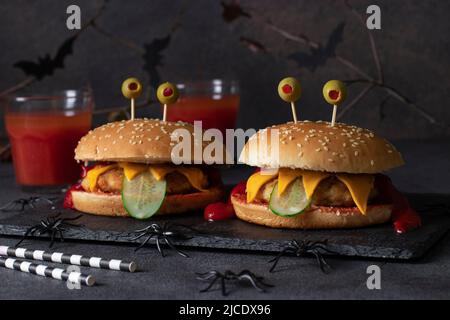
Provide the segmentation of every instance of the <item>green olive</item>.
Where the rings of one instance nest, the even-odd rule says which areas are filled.
[[[346,99],[347,91],[345,84],[341,81],[337,80],[330,80],[324,85],[323,90],[323,95],[326,102],[332,105],[338,105],[340,104]]]
[[[294,102],[298,100],[300,98],[301,94],[301,85],[299,81],[295,78],[291,77],[288,77],[281,80],[278,86],[278,93],[282,100],[286,101],[287,102]]]
[[[178,90],[174,84],[167,82],[165,82],[158,87],[157,92],[157,97],[159,101],[163,104],[172,104],[176,102],[178,98],[179,94]]]
[[[133,99],[138,97],[141,95],[142,91],[142,86],[140,82],[137,78],[132,77],[127,79],[122,83],[122,85],[121,89],[124,96],[129,99]]]

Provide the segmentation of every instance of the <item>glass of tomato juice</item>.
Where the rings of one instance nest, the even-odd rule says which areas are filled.
[[[220,130],[225,138],[225,130],[235,128],[240,99],[239,92],[239,87],[237,81],[215,79],[208,81],[178,83],[177,86],[180,95],[178,101],[174,104],[169,106],[167,113],[167,117],[168,121],[182,121],[192,123],[195,121],[202,121],[202,129],[216,128]]]
[[[88,132],[91,127],[93,103],[93,97],[90,89],[67,90],[45,95],[25,95],[8,97],[5,115],[5,125],[11,145],[16,182],[26,190],[35,192],[44,187],[61,187],[76,180],[79,176],[80,168],[74,159],[74,150],[80,138]]]

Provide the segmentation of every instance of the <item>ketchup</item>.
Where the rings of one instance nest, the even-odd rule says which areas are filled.
[[[392,216],[392,220],[394,228],[397,233],[401,234],[421,226],[421,219],[417,212],[411,207],[406,197],[397,190],[392,184],[391,180],[387,176],[379,174],[376,179],[376,183],[378,186],[378,190],[382,191],[382,196],[384,197],[393,204]]]
[[[228,199],[227,203],[222,202],[218,202],[210,204],[204,209],[204,219],[208,221],[213,221],[229,219],[235,217],[234,209],[231,203],[231,197],[235,194],[241,194],[245,193],[246,182],[244,181],[237,184],[232,190]]]
[[[84,191],[84,190],[81,184],[81,181],[80,181],[70,187],[67,191],[64,198],[63,207],[66,208],[70,209],[74,209],[72,195],[72,191]],[[87,174],[91,169],[95,167],[94,165],[90,166],[86,166],[82,165],[81,168],[81,179],[85,178]]]

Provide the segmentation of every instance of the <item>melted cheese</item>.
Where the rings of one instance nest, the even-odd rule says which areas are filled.
[[[330,175],[329,173],[316,171],[305,171],[302,177],[303,177],[303,183],[306,194],[309,200],[312,196],[319,183]]]
[[[149,169],[155,179],[159,181],[165,178],[166,175],[175,171],[180,173],[186,177],[191,185],[196,189],[201,190],[199,191],[206,190],[202,187],[202,183],[204,180],[204,174],[199,168],[191,167],[180,167],[164,165],[153,165],[149,167]]]
[[[86,179],[88,180],[89,184],[89,190],[92,191],[94,190],[97,184],[98,177],[102,174],[108,171],[117,167],[117,164],[111,164],[113,165],[100,166],[96,166],[88,171],[86,175]]]
[[[337,178],[346,185],[349,190],[354,201],[361,213],[365,214],[367,210],[367,204],[369,195],[374,183],[374,175],[370,175],[360,174],[356,175],[342,174],[337,174]]]
[[[123,169],[125,177],[130,181],[143,172],[147,170],[159,181],[165,178],[166,175],[175,171],[180,173],[185,176],[193,187],[201,191],[206,189],[202,189],[202,184],[205,179],[204,173],[199,168],[191,167],[178,167],[166,165],[149,165],[133,163],[119,162],[121,163],[104,166],[97,166],[88,171],[86,178],[89,184],[89,190],[93,191],[97,185],[98,177],[109,170],[119,167]]]
[[[281,195],[294,180],[299,177],[302,177],[303,185],[307,196],[310,200],[320,182],[332,174],[325,172],[297,170],[284,168],[275,174],[262,174],[258,172],[252,175],[247,181],[246,189],[247,195],[247,202],[252,202],[256,197],[261,187],[278,176],[278,185],[279,195]],[[337,178],[346,185],[351,195],[353,200],[361,213],[365,214],[367,210],[367,202],[374,183],[374,175],[362,174],[336,174]]]
[[[257,195],[260,188],[265,184],[271,180],[275,179],[277,177],[278,173],[279,172],[272,174],[262,174],[259,172],[255,172],[247,181],[246,188],[247,198],[247,202],[252,202],[255,198]]]
[[[289,185],[297,178],[302,176],[303,174],[302,170],[297,170],[285,168],[283,168],[279,170],[278,181],[278,195],[281,196]]]
[[[123,167],[124,174],[128,181],[130,181],[136,177],[138,175],[143,172],[147,170],[148,166],[143,164],[121,162],[119,165],[122,169]]]

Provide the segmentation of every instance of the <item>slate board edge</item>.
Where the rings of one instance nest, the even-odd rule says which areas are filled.
[[[397,260],[412,260],[419,259],[447,233],[450,228],[450,223],[447,223],[447,227],[440,229],[440,231],[433,235],[432,240],[425,245],[418,244],[413,251],[408,248],[392,248],[380,247],[376,249],[377,254],[369,254],[374,251],[372,247],[364,246],[354,246],[342,244],[328,244],[328,248],[336,252],[335,256],[340,256]],[[263,240],[240,239],[211,235],[198,235],[191,239],[183,241],[172,241],[178,246],[196,248],[203,248],[227,250],[242,250],[256,252],[278,253],[289,241]],[[84,237],[80,240],[78,228],[68,228],[63,235],[66,240],[90,241],[110,243],[135,244],[142,243],[145,237],[135,241],[129,241],[135,235],[128,232],[106,231],[98,230],[94,231],[84,227],[83,229]],[[17,237],[22,237],[27,230],[26,226],[20,227],[13,225],[0,225],[0,234]],[[30,238],[50,239],[47,235],[34,236],[26,237]],[[149,246],[155,243],[153,239],[149,242]],[[323,255],[331,255],[324,251]]]

